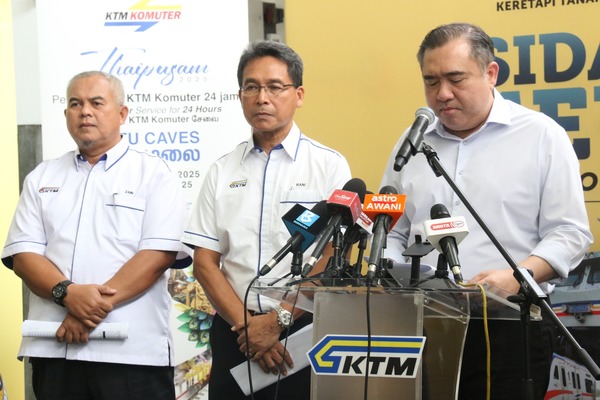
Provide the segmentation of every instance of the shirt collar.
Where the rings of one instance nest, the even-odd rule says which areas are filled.
[[[125,141],[121,135],[121,140],[114,146],[105,153],[98,161],[105,161],[104,165],[105,171],[112,167],[115,163],[119,161],[129,149],[129,145],[126,140]],[[77,149],[74,155],[76,168],[79,169],[81,163],[86,162],[85,156]]]
[[[494,123],[508,125],[511,121],[511,114],[509,106],[507,102],[498,91],[494,87],[494,100],[491,112],[485,124]]]
[[[475,132],[467,137],[468,140],[476,136],[483,131],[484,128],[490,124],[496,124],[509,125],[511,120],[511,115],[508,103],[507,102],[498,91],[496,88],[493,89],[494,99],[490,113],[484,124]],[[431,132],[435,132],[441,137],[459,140],[463,140],[456,136],[447,132],[440,120],[436,117],[435,122],[426,130],[426,134]]]
[[[281,143],[273,148],[273,150],[284,150],[289,157],[294,160],[296,159],[298,149],[302,138],[302,134],[295,122],[293,122],[292,128]],[[253,136],[252,135],[246,143],[246,148],[242,156],[241,163],[251,154],[255,154],[263,151],[255,144]]]

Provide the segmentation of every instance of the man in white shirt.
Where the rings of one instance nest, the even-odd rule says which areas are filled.
[[[449,24],[434,29],[423,40],[418,53],[424,84],[426,101],[437,117],[424,133],[424,141],[435,150],[443,166],[515,260],[533,272],[535,280],[548,289],[546,282],[556,277],[565,277],[582,259],[592,240],[584,202],[578,161],[566,132],[550,118],[504,99],[495,88],[499,66],[494,60],[494,46],[489,36],[478,27],[468,24]],[[437,203],[445,204],[451,216],[465,216],[470,231],[459,247],[462,272],[466,282],[495,285],[514,294],[519,288],[512,270],[444,179],[436,176],[422,154],[415,155],[399,172],[393,170],[395,156],[403,140],[404,135],[393,149],[381,185],[392,185],[407,196],[406,211],[389,235],[386,257],[403,261],[402,252],[415,241],[416,234],[425,239],[423,222],[430,219],[430,208]],[[492,321],[492,399],[518,399],[521,394],[522,350],[519,322]],[[459,399],[485,398],[485,349],[480,321],[471,321],[463,360]],[[532,328],[532,360],[536,386],[536,398],[542,399],[547,385],[554,332],[544,323],[536,323]],[[422,260],[436,266],[437,251]]]
[[[167,288],[168,269],[176,260],[176,255],[183,247],[179,239],[185,223],[185,205],[178,180],[163,159],[132,149],[120,134],[120,126],[127,119],[128,109],[123,103],[124,95],[122,84],[116,77],[97,71],[80,73],[72,78],[67,89],[67,106],[65,113],[68,129],[78,148],[57,159],[42,162],[27,176],[2,254],[2,262],[20,276],[31,291],[28,320],[56,322],[59,326],[54,338],[24,337],[18,357],[29,357],[33,367],[33,389],[38,399],[174,399],[173,366],[173,345],[168,323],[171,301]],[[127,327],[127,338],[123,340],[89,340],[91,331],[100,324],[118,323]]]
[[[333,190],[341,188],[350,178],[350,170],[345,157],[305,136],[293,121],[295,110],[302,105],[304,98],[302,79],[303,66],[300,57],[284,44],[266,41],[253,44],[242,54],[238,68],[239,93],[243,112],[252,129],[252,136],[210,167],[182,241],[194,247],[194,273],[217,312],[211,330],[212,367],[209,384],[209,398],[214,399],[246,399],[228,370],[245,361],[246,353],[266,372],[287,374],[287,367],[293,367],[293,361],[280,343],[280,339],[311,322],[311,315],[298,309],[294,310],[271,299],[250,292],[248,300],[248,311],[244,310],[244,296],[247,288],[262,266],[285,245],[290,235],[280,218],[297,203],[308,208],[329,197]],[[306,367],[281,381],[255,393],[255,399],[274,399],[275,392],[282,399],[308,399],[310,395],[310,368]],[[290,273],[290,258],[289,254],[266,276],[273,279]],[[330,247],[312,272],[320,272],[332,252]],[[245,313],[248,320],[248,327],[243,326]],[[246,350],[246,337],[250,348]]]

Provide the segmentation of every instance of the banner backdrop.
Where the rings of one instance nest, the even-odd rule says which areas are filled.
[[[115,75],[123,81],[130,113],[122,132],[130,145],[163,157],[179,175],[188,203],[188,209],[194,202],[208,166],[216,159],[230,150],[250,133],[239,104],[236,74],[239,57],[248,42],[248,9],[246,0],[107,0],[103,1],[79,0],[37,0],[40,50],[43,148],[44,159],[58,157],[75,146],[65,127],[66,85],[71,76],[86,70],[99,70]],[[210,352],[208,348],[208,329],[212,321],[213,311],[200,286],[193,276],[190,268],[174,271],[168,286],[173,298],[172,329],[176,344],[176,387],[179,400],[189,398],[205,385],[210,367]]]
[[[545,1],[556,15],[556,21],[536,29],[533,25],[510,31],[499,26],[494,28],[494,43],[497,50],[497,60],[500,65],[500,74],[497,86],[506,98],[542,112],[557,121],[569,134],[581,165],[581,174],[591,228],[596,240],[591,250],[600,251],[600,188],[598,184],[600,156],[600,141],[598,137],[600,124],[599,106],[600,100],[600,52],[598,31],[590,29],[589,24],[581,23],[589,12],[596,16],[600,10],[597,1],[591,2],[562,0],[558,1]],[[518,11],[508,2],[499,2],[498,11],[513,12]],[[567,6],[588,3],[587,8]],[[506,162],[511,162],[509,154]]]
[[[415,110],[424,105],[423,86],[416,55],[420,43],[427,32],[441,24],[464,21],[478,24],[493,38],[500,67],[500,77],[497,87],[501,93],[529,108],[543,112],[553,118],[567,130],[580,161],[582,177],[591,228],[596,240],[590,251],[600,250],[600,59],[600,39],[597,20],[600,13],[600,2],[596,0],[474,0],[411,2],[383,1],[371,6],[359,0],[333,0],[325,2],[309,1],[286,2],[286,36],[289,44],[302,54],[306,66],[305,83],[312,96],[306,100],[297,120],[304,131],[328,134],[329,138],[319,138],[343,153],[350,161],[354,176],[363,177],[372,191],[377,190],[389,153],[404,129],[413,122]],[[507,154],[506,163],[519,162]],[[306,20],[311,20],[311,30],[306,29]]]

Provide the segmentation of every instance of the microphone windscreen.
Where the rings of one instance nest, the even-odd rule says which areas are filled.
[[[398,194],[398,192],[396,188],[390,185],[386,185],[380,189],[379,194]]]
[[[449,218],[450,216],[449,212],[444,204],[438,204],[440,203],[433,205],[430,211],[430,218],[433,219]]]
[[[428,107],[422,107],[418,109],[417,110],[415,114],[416,117],[422,116],[426,118],[427,118],[429,124],[433,123],[435,115],[432,109]]]
[[[325,200],[321,200],[312,207],[311,211],[327,220],[330,217],[328,208],[327,207],[327,201]]]
[[[346,183],[342,189],[351,192],[357,193],[362,204],[364,202],[364,198],[367,190],[365,182],[362,179],[358,178],[352,178]]]

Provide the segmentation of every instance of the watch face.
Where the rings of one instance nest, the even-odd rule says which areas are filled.
[[[67,287],[72,283],[69,279],[64,281],[60,282],[52,288],[52,295],[55,300],[56,301],[60,303],[66,297],[67,293]]]
[[[51,293],[55,303],[59,305],[64,307],[63,300],[67,295],[67,286],[68,286],[72,283],[69,279],[64,281],[60,282],[52,288],[52,289]]]
[[[282,316],[282,324],[287,326],[288,325],[290,324],[291,320],[291,316],[287,313],[283,313]]]
[[[289,328],[293,323],[293,317],[290,311],[289,311],[280,306],[275,307],[275,312],[276,310],[278,320],[278,324],[283,328]]]
[[[62,284],[58,284],[52,289],[52,293],[53,297],[59,299],[63,297],[66,291],[66,287]]]
[[[288,311],[282,308],[281,307],[278,311],[278,316],[279,322],[281,326],[286,328],[292,325],[292,314]]]

